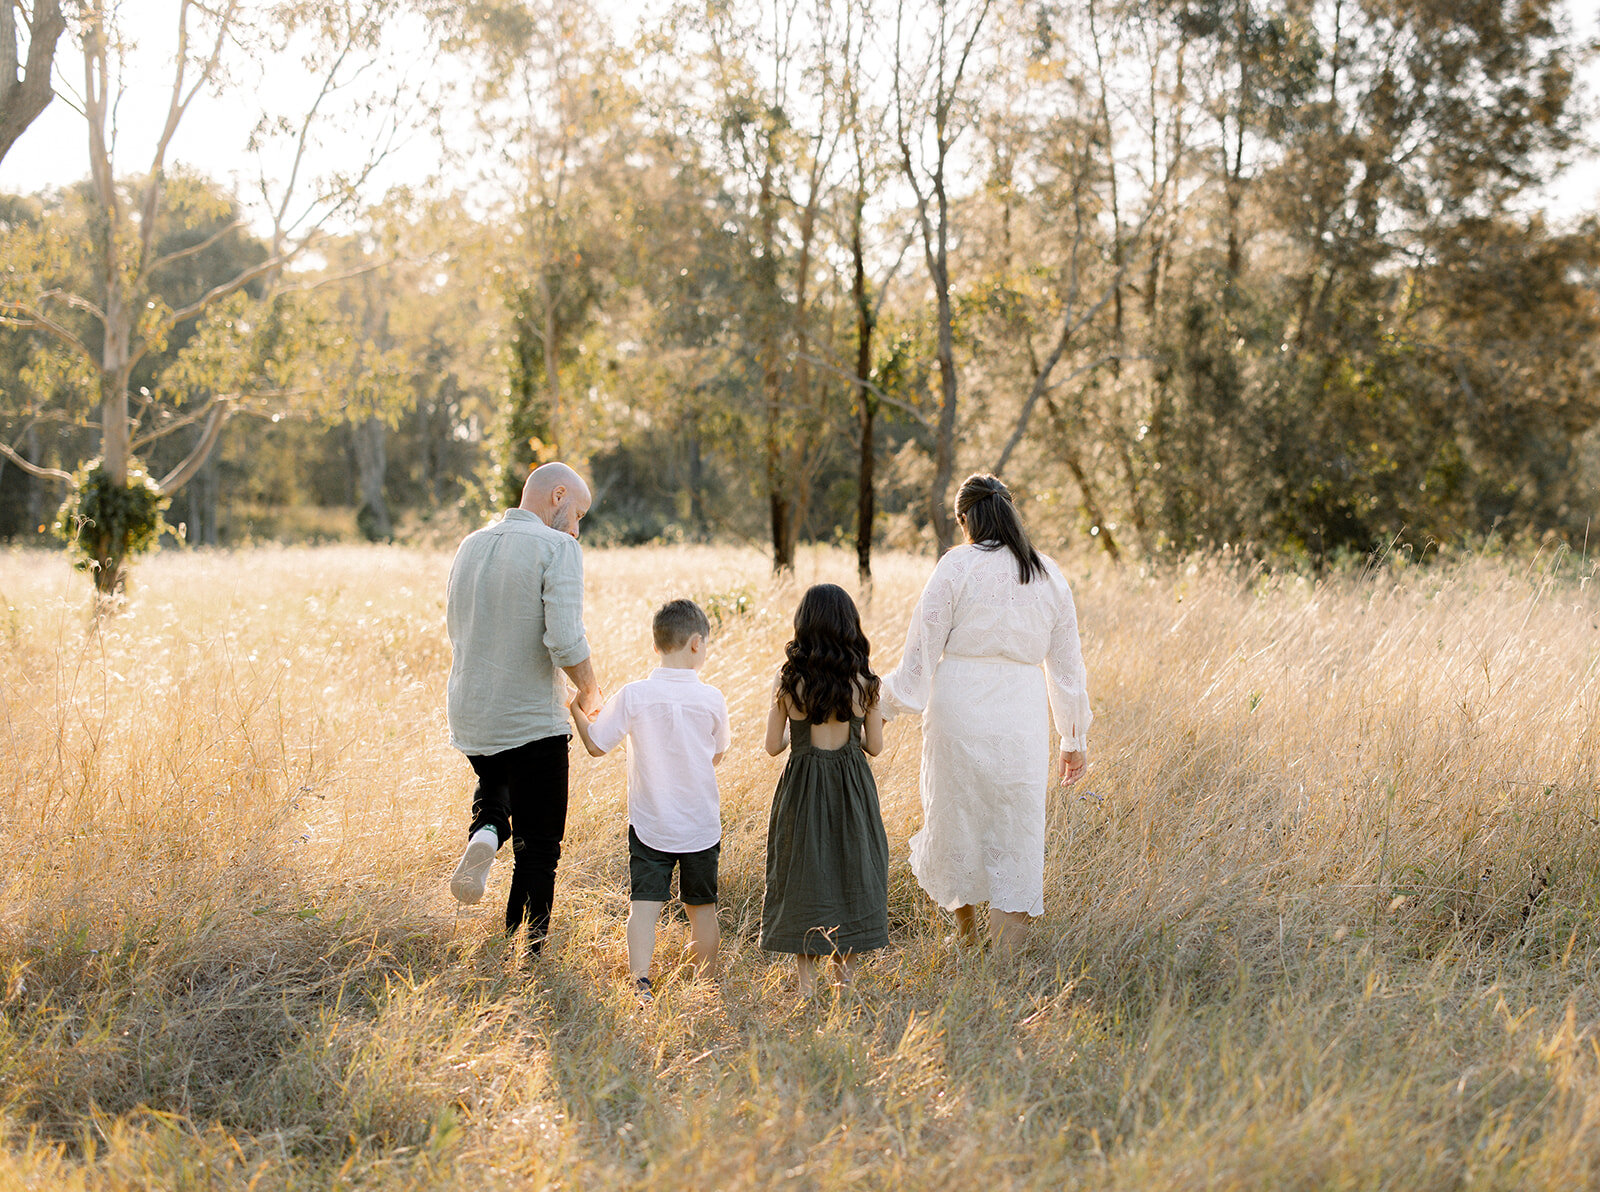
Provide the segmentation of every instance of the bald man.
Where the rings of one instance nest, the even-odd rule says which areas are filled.
[[[447,626],[453,652],[446,699],[451,743],[466,755],[477,776],[468,845],[451,879],[452,895],[466,905],[482,899],[499,845],[511,840],[514,866],[505,919],[508,936],[528,921],[528,954],[536,956],[548,934],[556,873],[567,810],[569,721],[562,672],[578,687],[579,708],[592,718],[602,705],[583,624],[583,574],[578,528],[592,501],[588,485],[570,466],[552,462],[534,469],[524,486],[519,506],[462,541],[451,567],[447,591]]]

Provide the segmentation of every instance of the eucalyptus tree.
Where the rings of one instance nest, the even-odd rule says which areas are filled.
[[[928,492],[928,513],[940,552],[954,544],[955,528],[948,501],[955,466],[960,381],[955,358],[950,250],[953,233],[953,188],[960,180],[957,144],[976,120],[983,90],[978,76],[984,65],[985,37],[993,0],[965,0],[961,3],[938,3],[931,14],[908,0],[897,0],[893,34],[892,119],[903,177],[912,192],[914,218],[928,280],[933,292],[939,389],[934,424],[933,467]]]
[[[1556,0],[1534,0],[1511,9],[1430,1],[1398,6],[1377,0],[1304,0],[1284,7],[1243,0],[1209,0],[1175,15],[1192,36],[1202,117],[1216,130],[1210,175],[1220,200],[1210,209],[1211,249],[1178,268],[1158,422],[1160,516],[1180,543],[1251,535],[1310,551],[1364,548],[1402,528],[1444,539],[1559,505],[1540,493],[1533,458],[1564,457],[1596,413],[1583,385],[1571,386],[1577,340],[1564,347],[1544,337],[1536,354],[1497,292],[1543,292],[1567,327],[1582,324],[1581,300],[1561,284],[1555,260],[1580,260],[1586,250],[1527,219],[1522,196],[1572,148],[1578,128],[1573,86],[1582,49]],[[1560,415],[1542,398],[1553,386],[1567,392]],[[1499,272],[1494,288],[1476,286],[1491,259]]]
[[[495,274],[509,315],[508,398],[502,426],[501,490],[505,500],[514,503],[529,468],[574,448],[587,416],[581,398],[587,389],[584,339],[624,279],[634,223],[628,215],[627,159],[639,102],[627,79],[628,55],[616,44],[605,11],[591,0],[496,0],[436,7],[435,18],[453,52],[471,67],[475,158],[485,163],[493,224],[502,230],[503,244]]]
[[[838,314],[850,286],[833,267],[844,237],[834,214],[844,178],[853,110],[859,112],[862,10],[853,0],[753,0],[749,3],[682,10],[680,61],[703,82],[708,99],[702,125],[714,133],[726,190],[739,206],[738,225],[745,243],[746,292],[740,346],[753,359],[761,422],[762,497],[766,505],[774,570],[792,569],[798,539],[813,506],[818,479],[836,448],[835,424],[852,374],[837,363]]]
[[[86,284],[64,284],[60,261],[46,242],[7,234],[0,253],[15,264],[0,282],[0,325],[43,334],[69,357],[98,394],[99,458],[77,475],[52,471],[77,491],[78,547],[102,597],[121,592],[130,555],[152,540],[161,507],[208,459],[230,414],[258,398],[284,399],[285,378],[269,365],[286,324],[273,313],[277,297],[295,285],[288,266],[315,244],[330,221],[351,209],[388,152],[419,93],[386,58],[382,33],[396,6],[388,0],[335,0],[331,3],[248,6],[240,0],[210,6],[190,0],[167,0],[175,48],[165,111],[157,127],[140,129],[151,145],[138,172],[123,171],[123,140],[136,132],[119,123],[131,34],[121,7],[93,0],[82,7],[78,29],[92,208],[92,264]],[[238,231],[245,214],[179,246],[164,248],[158,232],[213,213],[187,201],[192,189],[174,185],[174,142],[191,111],[212,100],[250,65],[272,55],[277,69],[292,51],[306,72],[303,102],[295,114],[266,113],[255,130],[240,130],[257,153],[265,255],[177,306],[163,300],[159,283],[163,274]],[[145,476],[133,451],[141,426],[200,426],[191,450],[160,477]],[[363,151],[322,173],[310,165],[320,133],[336,113],[363,123]],[[140,363],[185,328],[194,328],[191,345],[169,371],[135,392],[131,382]],[[0,453],[27,471],[41,470],[2,443]]]

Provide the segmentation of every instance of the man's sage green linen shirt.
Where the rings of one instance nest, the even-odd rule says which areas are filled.
[[[490,755],[543,738],[570,735],[562,667],[578,665],[590,656],[582,619],[583,579],[581,550],[575,538],[550,528],[534,514],[514,507],[499,521],[469,535],[460,545],[451,568],[447,591],[447,627],[453,654],[447,689],[447,711],[452,745],[468,755]]]

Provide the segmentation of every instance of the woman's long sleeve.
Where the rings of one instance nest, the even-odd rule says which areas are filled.
[[[1086,673],[1073,597],[1064,580],[1058,578],[1064,597],[1044,663],[1049,701],[1062,750],[1086,750],[1088,731],[1093,718],[1089,703]]]
[[[882,701],[887,718],[895,714],[922,714],[930,697],[933,676],[952,628],[956,593],[954,570],[948,553],[940,562],[924,588],[912,616],[900,662],[883,680]]]

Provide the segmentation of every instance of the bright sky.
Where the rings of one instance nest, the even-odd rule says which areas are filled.
[[[309,148],[298,192],[317,176],[361,168],[378,144],[390,149],[367,191],[376,198],[388,185],[425,183],[437,170],[440,153],[420,108],[439,93],[439,72],[430,69],[432,49],[424,25],[413,19],[412,28],[388,26],[384,39],[411,52],[367,64],[364,73],[323,105]],[[249,150],[250,137],[265,116],[286,116],[295,122],[310,108],[322,80],[302,64],[303,42],[294,42],[285,51],[256,62],[237,50],[223,57],[228,83],[201,91],[184,116],[166,157],[169,166],[186,164],[227,185],[248,202],[259,198],[265,171],[269,194],[279,194],[293,158],[291,137],[279,136],[258,154]],[[122,27],[133,40],[121,78],[112,78],[112,91],[121,90],[116,120],[115,167],[120,174],[146,171],[172,97],[178,5],[171,0],[120,0],[116,5]],[[59,43],[55,67],[56,98],[0,162],[0,190],[25,193],[72,183],[89,175],[86,124],[79,111],[84,82],[83,56],[69,33]],[[377,104],[378,117],[359,114],[362,100],[387,93],[409,95],[396,132],[393,104]],[[205,31],[202,25],[190,36],[193,47]]]
[[[265,63],[238,62],[231,89],[199,98],[184,119],[168,161],[191,165],[249,197],[259,192],[260,161],[246,149],[247,140],[265,110],[293,113],[304,108],[315,89],[293,53],[284,53]],[[173,0],[120,0],[123,23],[139,41],[129,60],[138,65],[126,73],[119,119],[123,132],[116,168],[130,173],[147,168],[154,131],[160,126],[170,95],[170,65],[175,44]],[[69,37],[63,38],[57,61],[57,98],[0,163],[0,191],[26,193],[71,183],[88,176],[85,125],[70,103],[82,87],[82,59]],[[423,184],[439,171],[439,150],[432,134],[420,127],[403,132],[368,190],[375,198],[388,184]],[[1600,211],[1600,155],[1592,154],[1575,163],[1537,198],[1558,221]],[[355,119],[338,128],[326,125],[310,156],[313,173],[350,168],[364,159],[379,132],[376,124]],[[394,84],[442,87],[448,102],[452,89],[427,62],[431,47],[421,24],[402,32],[400,40],[417,48],[407,61],[382,77]],[[1600,15],[1580,13],[1592,0],[1566,0],[1578,32],[1600,38]],[[633,25],[638,6],[625,0],[605,0],[619,24]],[[1591,109],[1600,98],[1600,63],[1591,63],[1586,74]],[[282,176],[287,158],[281,152],[267,159],[268,174]],[[1600,141],[1600,115],[1591,120],[1592,137]],[[464,87],[453,91],[465,100]]]

